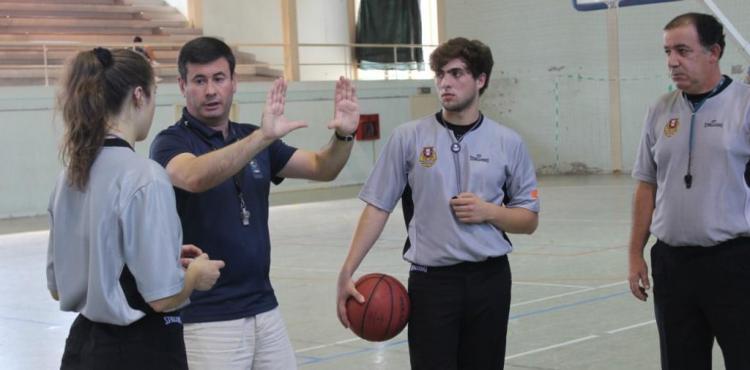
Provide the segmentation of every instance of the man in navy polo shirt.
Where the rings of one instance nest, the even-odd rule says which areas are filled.
[[[231,50],[223,41],[209,37],[201,37],[184,44],[178,57],[179,85],[187,103],[181,119],[156,137],[151,147],[151,157],[165,167],[176,190],[177,206],[184,232],[184,242],[198,245],[213,258],[227,261],[222,276],[211,291],[192,295],[190,306],[183,310],[184,333],[190,369],[296,369],[296,361],[269,278],[270,260],[270,243],[268,227],[268,196],[271,182],[277,184],[287,177],[329,181],[336,177],[347,161],[353,145],[352,136],[358,123],[359,110],[354,88],[348,79],[341,78],[336,85],[334,118],[327,127],[334,130],[331,141],[316,153],[288,146],[280,139],[291,131],[307,126],[304,122],[284,118],[286,83],[280,79],[275,81],[268,93],[261,126],[230,122],[229,113],[237,83],[234,74],[235,60]]]

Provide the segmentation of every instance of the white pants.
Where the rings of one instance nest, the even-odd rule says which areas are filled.
[[[278,307],[270,311],[251,317],[235,320],[188,324],[184,324],[184,335],[189,369],[196,370],[278,370],[297,369],[296,359],[280,312]]]

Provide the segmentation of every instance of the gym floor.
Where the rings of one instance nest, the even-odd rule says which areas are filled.
[[[541,211],[539,227],[534,235],[510,235],[516,250],[509,256],[514,279],[506,356],[506,369],[608,369],[659,369],[658,335],[654,321],[652,301],[642,303],[631,296],[626,283],[631,200],[635,182],[626,175],[540,177]],[[388,342],[374,343],[359,339],[339,324],[335,314],[336,278],[363,205],[356,197],[356,186],[317,191],[273,194],[270,225],[273,246],[271,276],[297,357],[300,369],[409,369],[409,358],[405,331]],[[44,275],[47,241],[46,218],[41,217],[0,222],[0,331],[0,369],[58,369],[67,331],[76,314],[61,312],[48,294]],[[408,266],[400,257],[405,234],[401,212],[398,208],[390,219],[383,234],[354,277],[370,272],[388,273],[406,283]],[[714,368],[723,368],[720,351],[714,346]]]

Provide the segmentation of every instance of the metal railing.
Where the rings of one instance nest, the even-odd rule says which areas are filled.
[[[19,70],[41,70],[45,86],[49,86],[51,81],[64,65],[64,58],[76,52],[99,46],[111,48],[132,48],[145,45],[143,44],[109,42],[103,43],[69,41],[0,41],[0,52],[11,52],[23,47],[23,51],[32,51],[37,50],[41,52],[39,64],[29,63],[18,63],[0,64],[0,77],[5,71],[18,73]],[[343,52],[343,60],[331,62],[298,62],[294,68],[305,67],[323,67],[338,66],[344,68],[347,78],[357,79],[358,71],[360,64],[354,59],[354,50],[361,47],[372,48],[383,48],[392,49],[394,63],[390,64],[394,69],[405,62],[399,62],[399,50],[409,49],[413,58],[414,51],[421,48],[425,57],[429,54],[426,49],[434,48],[438,45],[424,44],[358,44],[336,43],[300,43],[295,46],[300,50],[308,48],[318,49],[329,48],[340,48]],[[229,45],[236,51],[257,52],[261,49],[279,49],[282,61],[285,50],[291,46],[281,43],[241,43]],[[260,68],[272,69],[277,68],[287,77],[289,66],[282,62],[268,62],[246,63],[237,62],[237,69]],[[184,43],[174,43],[154,42],[145,44],[155,49],[157,53],[166,49],[178,50]],[[157,71],[171,70],[176,71],[176,64],[164,63],[156,67]],[[387,72],[389,64],[383,64]],[[40,78],[33,75],[26,78]],[[24,57],[17,60],[23,61]]]

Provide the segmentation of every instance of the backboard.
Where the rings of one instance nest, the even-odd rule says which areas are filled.
[[[610,2],[617,3],[617,7],[633,6],[638,5],[642,5],[666,2],[679,1],[681,0],[572,0],[573,6],[576,10],[581,11],[603,10],[608,8]]]

